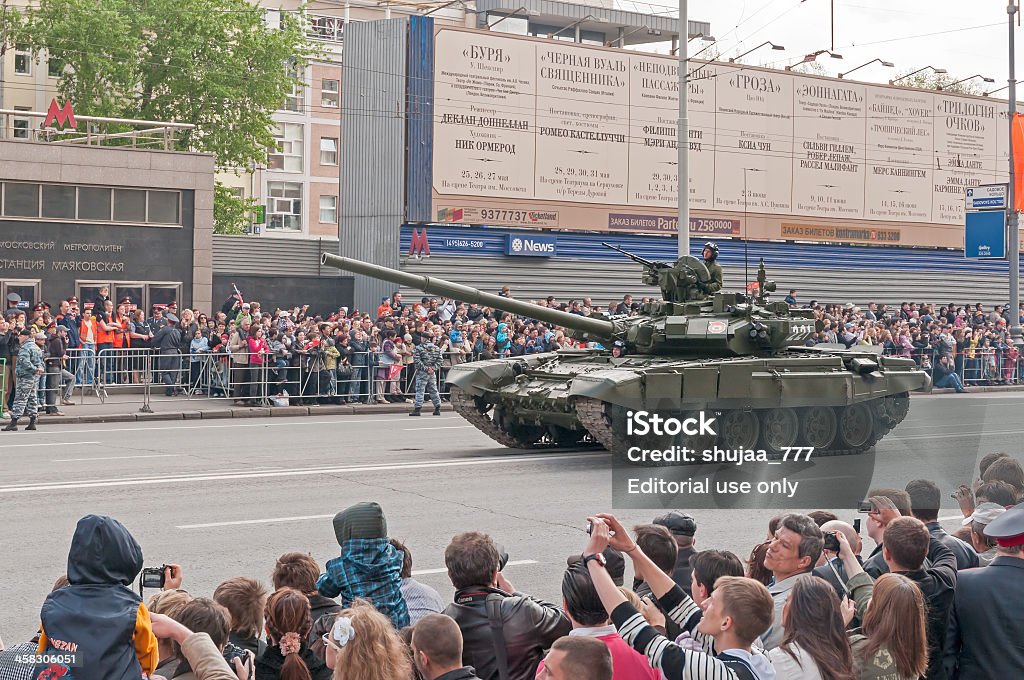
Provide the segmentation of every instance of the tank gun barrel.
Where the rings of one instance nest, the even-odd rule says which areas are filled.
[[[612,244],[606,242],[602,242],[601,245],[620,253],[638,263],[655,270],[664,268],[668,268],[672,265],[662,262],[652,261],[629,252]]]
[[[597,338],[612,340],[616,335],[616,324],[606,320],[582,316],[544,307],[527,302],[484,292],[471,287],[437,278],[409,273],[324,252],[321,259],[321,264],[383,280],[430,294],[446,296],[459,301],[490,307],[584,332]]]

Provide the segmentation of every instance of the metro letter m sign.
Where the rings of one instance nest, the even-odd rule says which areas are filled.
[[[409,249],[409,255],[430,255],[430,250],[426,227],[419,231],[413,227]]]
[[[54,125],[55,119],[58,127],[62,128],[66,125],[73,129],[77,126],[74,116],[72,106],[70,102],[66,102],[62,108],[59,107],[55,98],[50,103],[47,114],[44,120],[44,127],[50,127]]]

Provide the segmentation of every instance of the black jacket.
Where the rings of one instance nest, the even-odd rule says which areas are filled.
[[[960,572],[949,618],[945,652],[945,670],[950,680],[983,680],[1021,677],[1024,666],[1024,619],[1019,608],[1024,600],[1024,559],[998,555],[988,567]]]
[[[284,659],[279,646],[268,644],[265,653],[257,659],[255,665],[255,680],[279,680]],[[298,654],[305,663],[313,680],[331,680],[333,673],[320,658],[315,655],[304,643]]]
[[[498,598],[502,632],[507,652],[509,680],[534,680],[538,664],[542,659],[545,651],[555,640],[569,633],[571,625],[559,606],[518,593],[509,594],[495,588],[483,587],[470,587],[456,592],[455,601],[447,607],[444,613],[455,620],[464,635],[463,664],[474,668],[481,680],[499,680],[499,673],[495,652],[494,639],[486,607],[487,598]]]
[[[50,593],[41,608],[41,624],[48,641],[45,653],[59,655],[60,649],[54,646],[54,640],[66,645],[75,645],[83,666],[74,668],[70,676],[78,680],[138,680],[142,675],[142,668],[132,638],[137,632],[137,619],[142,599],[129,588],[142,569],[143,559],[141,548],[124,526],[108,516],[87,515],[79,521],[71,543],[68,560],[68,576],[70,585]]]
[[[934,538],[940,541],[953,552],[957,562],[957,569],[960,570],[980,567],[980,563],[978,555],[974,549],[963,541],[949,534],[936,522],[926,523],[930,535]]]
[[[441,675],[433,680],[480,680],[472,667],[465,666]]]
[[[929,663],[924,678],[928,680],[945,680],[947,676],[943,666],[943,654],[946,643],[949,612],[952,605],[957,582],[956,557],[939,539],[931,537],[927,558],[931,565],[918,570],[900,573],[915,582],[923,593],[927,612],[926,625],[928,644]]]

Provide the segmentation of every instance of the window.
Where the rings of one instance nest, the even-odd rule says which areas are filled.
[[[78,193],[78,220],[110,221],[112,216],[112,190],[108,188],[92,187],[80,187]]]
[[[160,224],[179,224],[179,213],[180,193],[175,191],[148,191],[148,222]]]
[[[21,217],[39,217],[39,201],[40,185],[33,183],[9,183],[4,183],[4,197],[3,212],[4,216]]]
[[[62,219],[76,219],[76,190],[75,186],[43,184],[42,189],[42,216],[47,218]]]
[[[337,196],[320,196],[319,201],[319,222],[324,223],[337,224]]]
[[[303,112],[304,108],[304,100],[305,84],[302,69],[292,61],[288,66],[290,75],[300,81],[293,85],[292,93],[287,96],[284,106],[285,110],[296,112]]]
[[[146,219],[146,194],[145,190],[127,189],[114,189],[114,221],[144,223]]]
[[[302,200],[303,184],[294,182],[268,182],[267,229],[299,231],[302,227]]]
[[[277,140],[277,150],[269,155],[269,169],[293,172],[303,172],[303,139],[304,125],[295,123],[279,123],[275,136]]]
[[[22,75],[31,75],[31,67],[32,59],[31,54],[26,46],[15,46],[14,68],[15,74]]]
[[[338,165],[338,138],[320,138],[320,163],[323,165]]]
[[[64,67],[64,61],[54,57],[49,57],[47,66],[48,76],[51,77],[58,78],[63,75]]]
[[[30,120],[27,118],[13,118],[13,137],[17,139],[30,139]],[[16,106],[14,110],[21,111],[29,111],[30,107],[20,107]]]
[[[344,27],[344,21],[342,17],[324,16],[311,16],[309,29],[307,30],[307,34],[310,38],[334,42],[342,42]]]
[[[339,81],[336,79],[325,79],[322,80],[321,99],[321,106],[327,108],[339,108]]]

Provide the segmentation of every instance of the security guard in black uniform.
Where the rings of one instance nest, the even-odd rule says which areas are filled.
[[[723,276],[723,269],[717,262],[719,251],[717,244],[710,242],[704,244],[702,255],[704,262],[711,276],[710,280],[705,284],[701,285],[706,293],[713,293],[722,289],[724,283]]]

